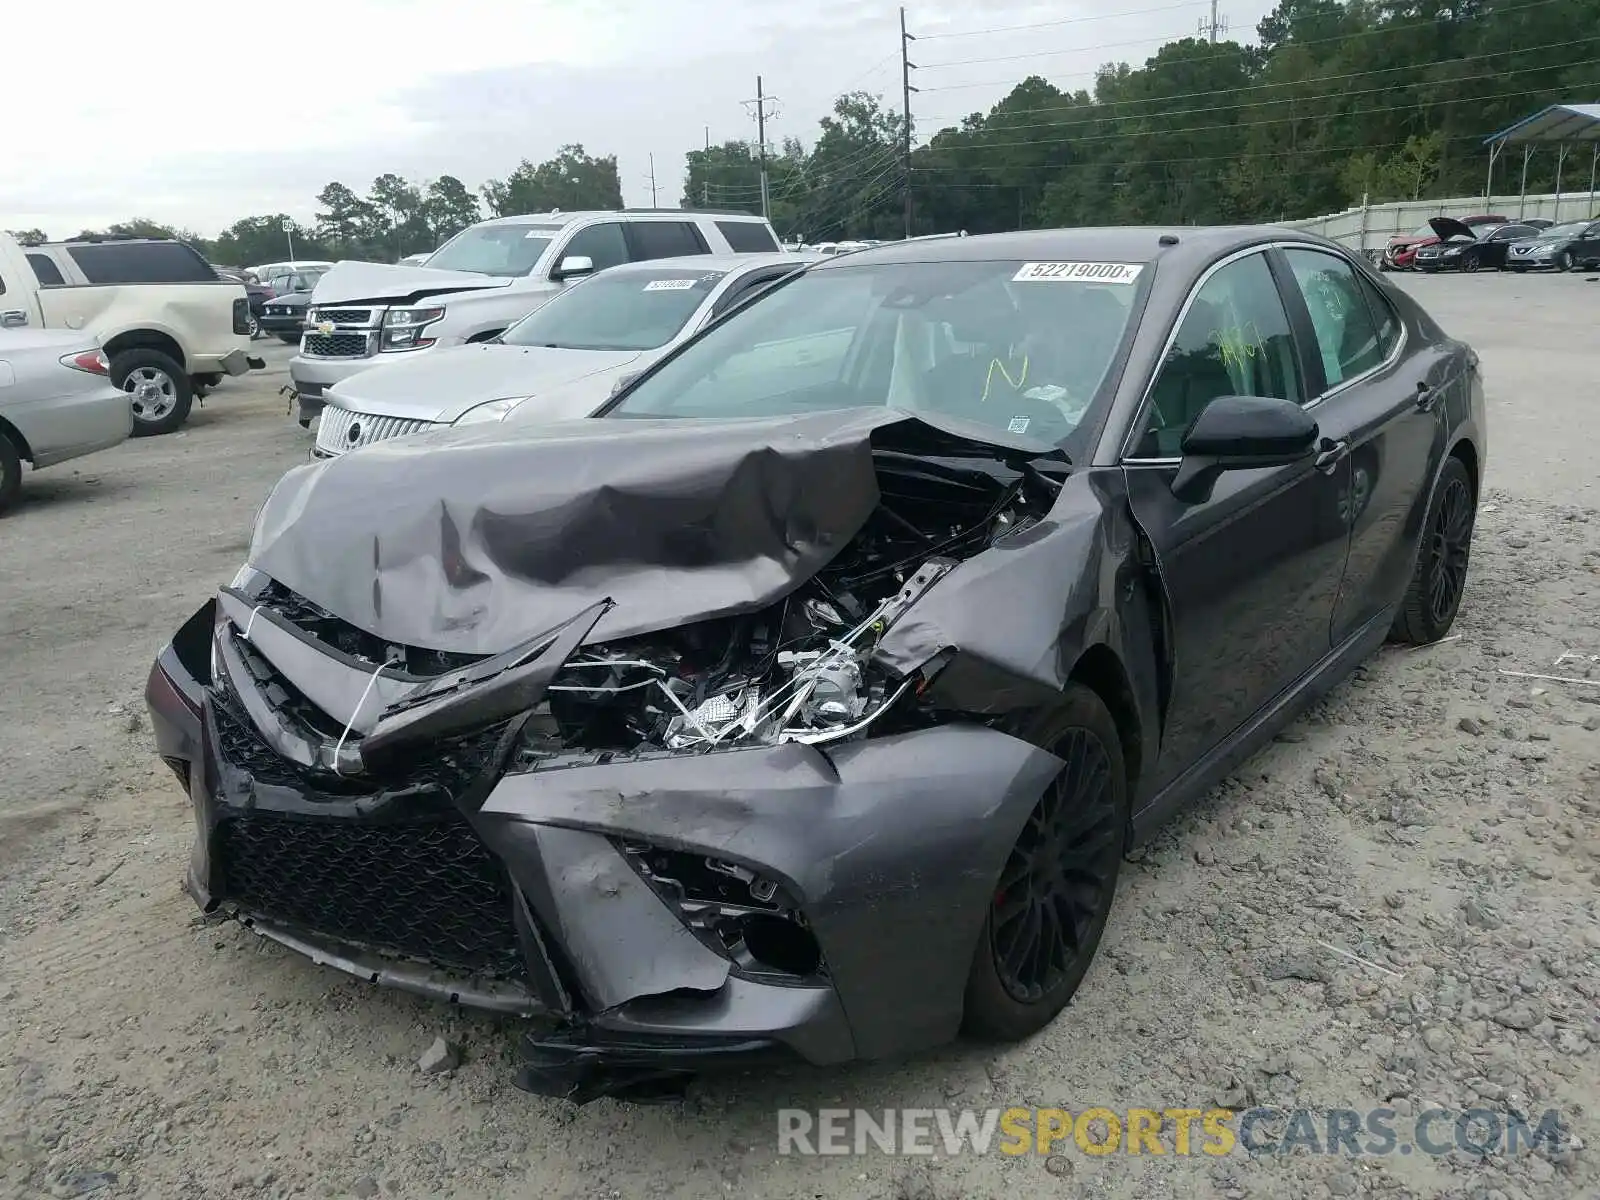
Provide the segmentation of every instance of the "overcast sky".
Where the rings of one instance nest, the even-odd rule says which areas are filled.
[[[900,100],[898,5],[867,0],[566,0],[558,5],[499,0],[351,0],[285,7],[257,20],[210,0],[140,0],[135,17],[106,24],[102,0],[23,0],[5,6],[6,42],[61,47],[63,53],[9,55],[3,88],[10,115],[0,139],[0,228],[41,228],[54,238],[140,215],[212,236],[239,217],[281,211],[310,223],[317,191],[334,178],[363,193],[378,174],[391,170],[417,182],[452,173],[473,188],[573,141],[595,154],[617,154],[627,204],[649,204],[652,153],[659,204],[678,204],[686,150],[710,140],[755,139],[752,99],[758,73],[776,102],[768,139],[798,136],[809,145],[836,95],[859,87]],[[963,9],[947,2],[908,4],[918,137],[996,103],[1016,81],[1036,72],[1063,87],[1090,86],[1096,67],[1109,60],[1140,64],[1167,40],[1194,35],[1209,13],[1209,0],[1090,0],[1050,4],[1003,0]],[[1245,41],[1271,4],[1261,0],[1221,0],[1234,37]]]

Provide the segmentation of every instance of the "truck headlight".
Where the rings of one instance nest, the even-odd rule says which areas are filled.
[[[390,308],[384,317],[381,350],[386,351],[400,351],[424,348],[433,344],[435,339],[422,336],[426,327],[442,319],[446,311],[444,307]]]
[[[529,397],[512,397],[492,400],[479,404],[468,410],[455,420],[452,424],[457,426],[480,423],[501,421]]]

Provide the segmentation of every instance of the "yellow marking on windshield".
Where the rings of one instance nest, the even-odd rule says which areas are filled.
[[[1013,390],[1020,390],[1027,378],[1029,361],[1028,357],[1024,355],[1019,376],[1015,380],[1011,376],[1006,366],[997,358],[992,359],[987,372],[981,402],[986,402],[989,397],[994,375],[997,370]]]

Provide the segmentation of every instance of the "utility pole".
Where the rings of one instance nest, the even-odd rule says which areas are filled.
[[[911,93],[918,90],[910,84],[910,71],[916,67],[909,61],[908,52],[909,43],[916,38],[907,32],[905,8],[901,6],[899,10],[902,68],[903,100],[903,138],[902,155],[904,226],[904,236],[909,239],[913,231],[913,207],[911,158],[912,146]]]
[[[754,105],[754,116],[757,122],[758,136],[758,156],[760,172],[760,186],[761,212],[764,218],[770,219],[767,156],[767,143],[765,135],[765,124],[769,114],[768,103],[776,105],[777,97],[765,95],[762,76],[757,76],[756,99],[743,101],[747,105]]]
[[[654,208],[658,206],[657,201],[657,190],[656,177],[653,162],[653,153],[648,155],[649,169],[649,180],[651,189],[652,201],[651,207]]]

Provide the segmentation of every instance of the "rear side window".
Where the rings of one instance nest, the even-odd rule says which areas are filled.
[[[49,255],[38,253],[28,253],[27,258],[39,283],[44,286],[61,286],[66,282],[57,265]]]
[[[716,227],[726,240],[733,251],[740,253],[754,253],[777,252],[780,247],[765,224],[749,221],[717,221]]]
[[[693,222],[663,221],[634,221],[627,226],[627,235],[633,249],[633,259],[637,261],[709,253],[709,247]]]
[[[1392,305],[1376,285],[1363,275],[1359,275],[1360,284],[1376,323],[1379,347],[1384,361],[1394,352],[1401,338],[1402,326],[1399,318]]]
[[[1364,299],[1355,269],[1342,259],[1319,251],[1289,249],[1284,252],[1309,311],[1328,387],[1335,386],[1380,364],[1386,356],[1381,348],[1372,310]]]
[[[196,251],[180,242],[148,242],[122,243],[108,242],[69,246],[67,250],[91,284],[106,285],[162,283],[188,283],[217,282],[216,274]]]

